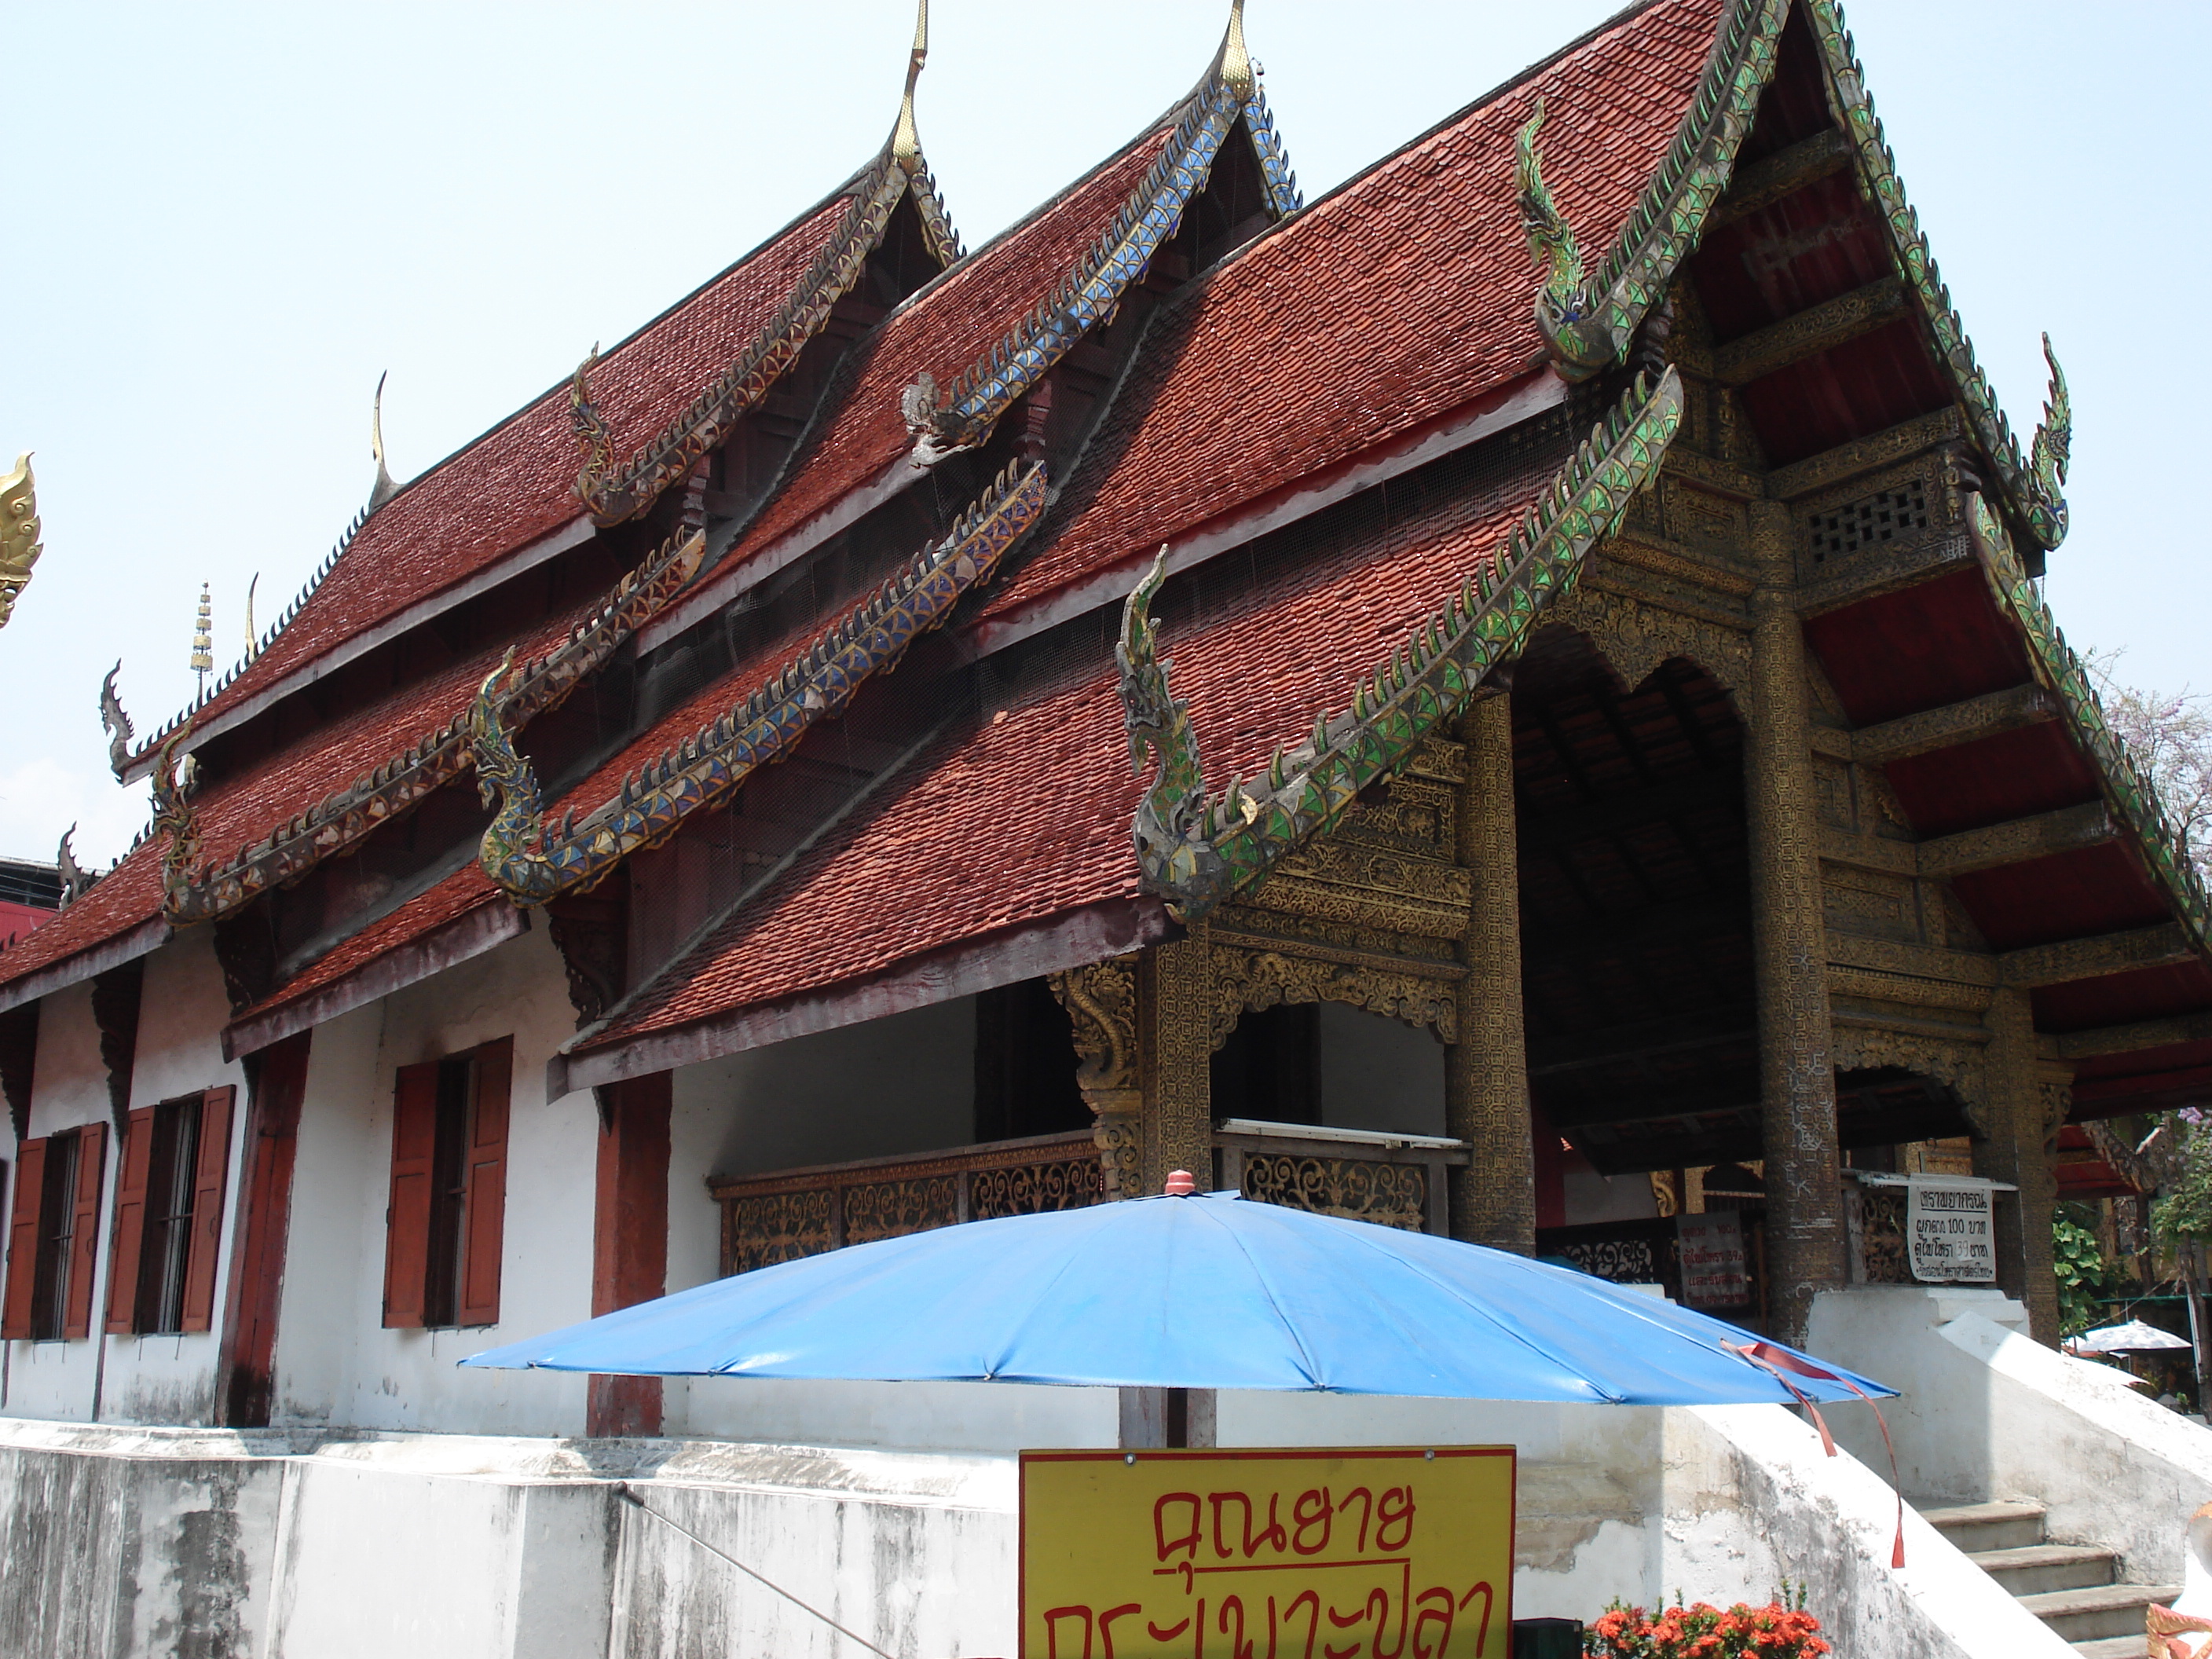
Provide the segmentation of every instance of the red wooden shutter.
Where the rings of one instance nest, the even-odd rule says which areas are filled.
[[[206,1091],[202,1097],[191,1237],[188,1247],[180,1327],[185,1333],[210,1330],[223,1218],[234,1089],[227,1085]]]
[[[436,1133],[439,1065],[432,1063],[399,1067],[397,1076],[393,1143],[387,1212],[387,1236],[383,1324],[395,1329],[422,1326],[433,1198],[433,1172]]]
[[[512,1038],[489,1043],[477,1051],[467,1161],[465,1227],[457,1323],[462,1327],[493,1325],[498,1321],[503,1232],[504,1185],[512,1073]]]
[[[137,1292],[145,1224],[155,1108],[137,1109],[130,1113],[121,1150],[115,1206],[106,1325],[108,1334],[130,1334],[136,1329]]]
[[[0,1304],[0,1339],[26,1339],[30,1337],[39,1239],[39,1226],[47,1142],[44,1137],[19,1143],[9,1232],[4,1303]]]
[[[98,1250],[98,1222],[107,1125],[92,1122],[80,1128],[68,1299],[64,1335],[71,1340],[88,1337],[91,1331]]]

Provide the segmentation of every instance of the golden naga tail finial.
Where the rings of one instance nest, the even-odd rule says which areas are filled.
[[[1247,102],[1252,98],[1255,84],[1254,71],[1246,47],[1243,18],[1244,0],[1231,0],[1231,10],[1221,55],[1220,77],[1224,86]]]
[[[892,158],[910,175],[921,165],[921,155],[914,112],[914,94],[918,80],[926,63],[928,48],[928,0],[918,0],[917,25],[906,76],[903,97],[891,143]]]
[[[389,473],[380,427],[380,410],[381,395],[388,372],[380,374],[373,399],[372,417],[372,453],[376,464],[376,475],[368,504],[368,512],[374,513],[398,491],[398,487]]]
[[[36,513],[35,485],[28,452],[21,455],[14,470],[0,476],[0,626],[4,626],[12,615],[13,605],[31,578],[33,568],[41,553],[40,523]]]

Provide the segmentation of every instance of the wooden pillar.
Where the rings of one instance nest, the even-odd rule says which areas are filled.
[[[602,1118],[598,1155],[592,1312],[597,1317],[665,1294],[669,1169],[671,1155],[672,1073],[661,1072],[605,1086],[599,1092]],[[589,1380],[586,1432],[592,1437],[657,1436],[661,1429],[662,1388],[659,1378],[592,1375]]]
[[[1457,859],[1471,873],[1471,909],[1461,950],[1468,971],[1459,993],[1458,1042],[1446,1049],[1446,1133],[1471,1144],[1471,1162],[1449,1177],[1449,1231],[1455,1238],[1533,1256],[1535,1246],[1534,1149],[1523,1026],[1512,729],[1510,699],[1500,694],[1479,700],[1460,725],[1468,763],[1456,805]]]
[[[219,1350],[217,1395],[222,1425],[235,1428],[267,1426],[270,1420],[274,1393],[274,1358],[288,1244],[297,1132],[304,1102],[312,1032],[303,1030],[247,1057],[248,1105],[229,1279]]]
[[[1213,1186],[1210,1075],[1212,1054],[1210,947],[1203,924],[1192,927],[1188,938],[1152,950],[1139,976],[1139,1023],[1143,1097],[1143,1162],[1145,1193],[1161,1193],[1168,1173],[1179,1169],[1193,1173],[1202,1192]]]
[[[2032,1336],[2048,1346],[2057,1344],[2059,1326],[2051,1234],[2057,1186],[2048,1158],[2044,1085],[2039,1076],[2029,994],[2025,989],[2000,988],[1984,1018],[1990,1039],[1984,1056],[1987,1096],[1981,1134],[1972,1148],[1976,1174],[2017,1187],[2018,1192],[1994,1194],[1993,1214],[1998,1286],[2027,1305]]]
[[[1771,1322],[1775,1334],[1790,1343],[1802,1342],[1813,1297],[1844,1282],[1845,1247],[1826,969],[1826,947],[1803,637],[1795,608],[1794,526],[1785,505],[1753,503],[1752,538],[1759,585],[1752,598],[1753,625],[1746,777],[1759,1047]]]

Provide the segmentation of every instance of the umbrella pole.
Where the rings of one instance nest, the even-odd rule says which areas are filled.
[[[2186,1282],[2193,1368],[2197,1386],[2197,1409],[2201,1415],[2204,1411],[2206,1366],[2201,1307],[2201,1280],[2197,1267],[2197,1249],[2193,1240],[2185,1245],[2181,1254],[2181,1264]]]

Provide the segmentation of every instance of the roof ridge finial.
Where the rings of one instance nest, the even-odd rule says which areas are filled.
[[[1231,0],[1231,15],[1221,53],[1219,76],[1225,86],[1244,101],[1250,101],[1255,85],[1252,65],[1246,47],[1243,19],[1244,0]]]
[[[213,670],[211,626],[211,600],[210,584],[204,580],[197,612],[196,625],[189,666],[198,678],[199,691],[204,693],[207,677]]]
[[[388,370],[380,374],[373,399],[372,417],[372,450],[377,470],[368,509],[373,514],[398,491],[398,487],[388,471],[380,425],[380,401]]]
[[[910,175],[921,165],[921,154],[914,113],[914,94],[921,73],[925,65],[928,50],[928,0],[918,0],[917,24],[906,76],[903,96],[890,147],[893,159]]]

